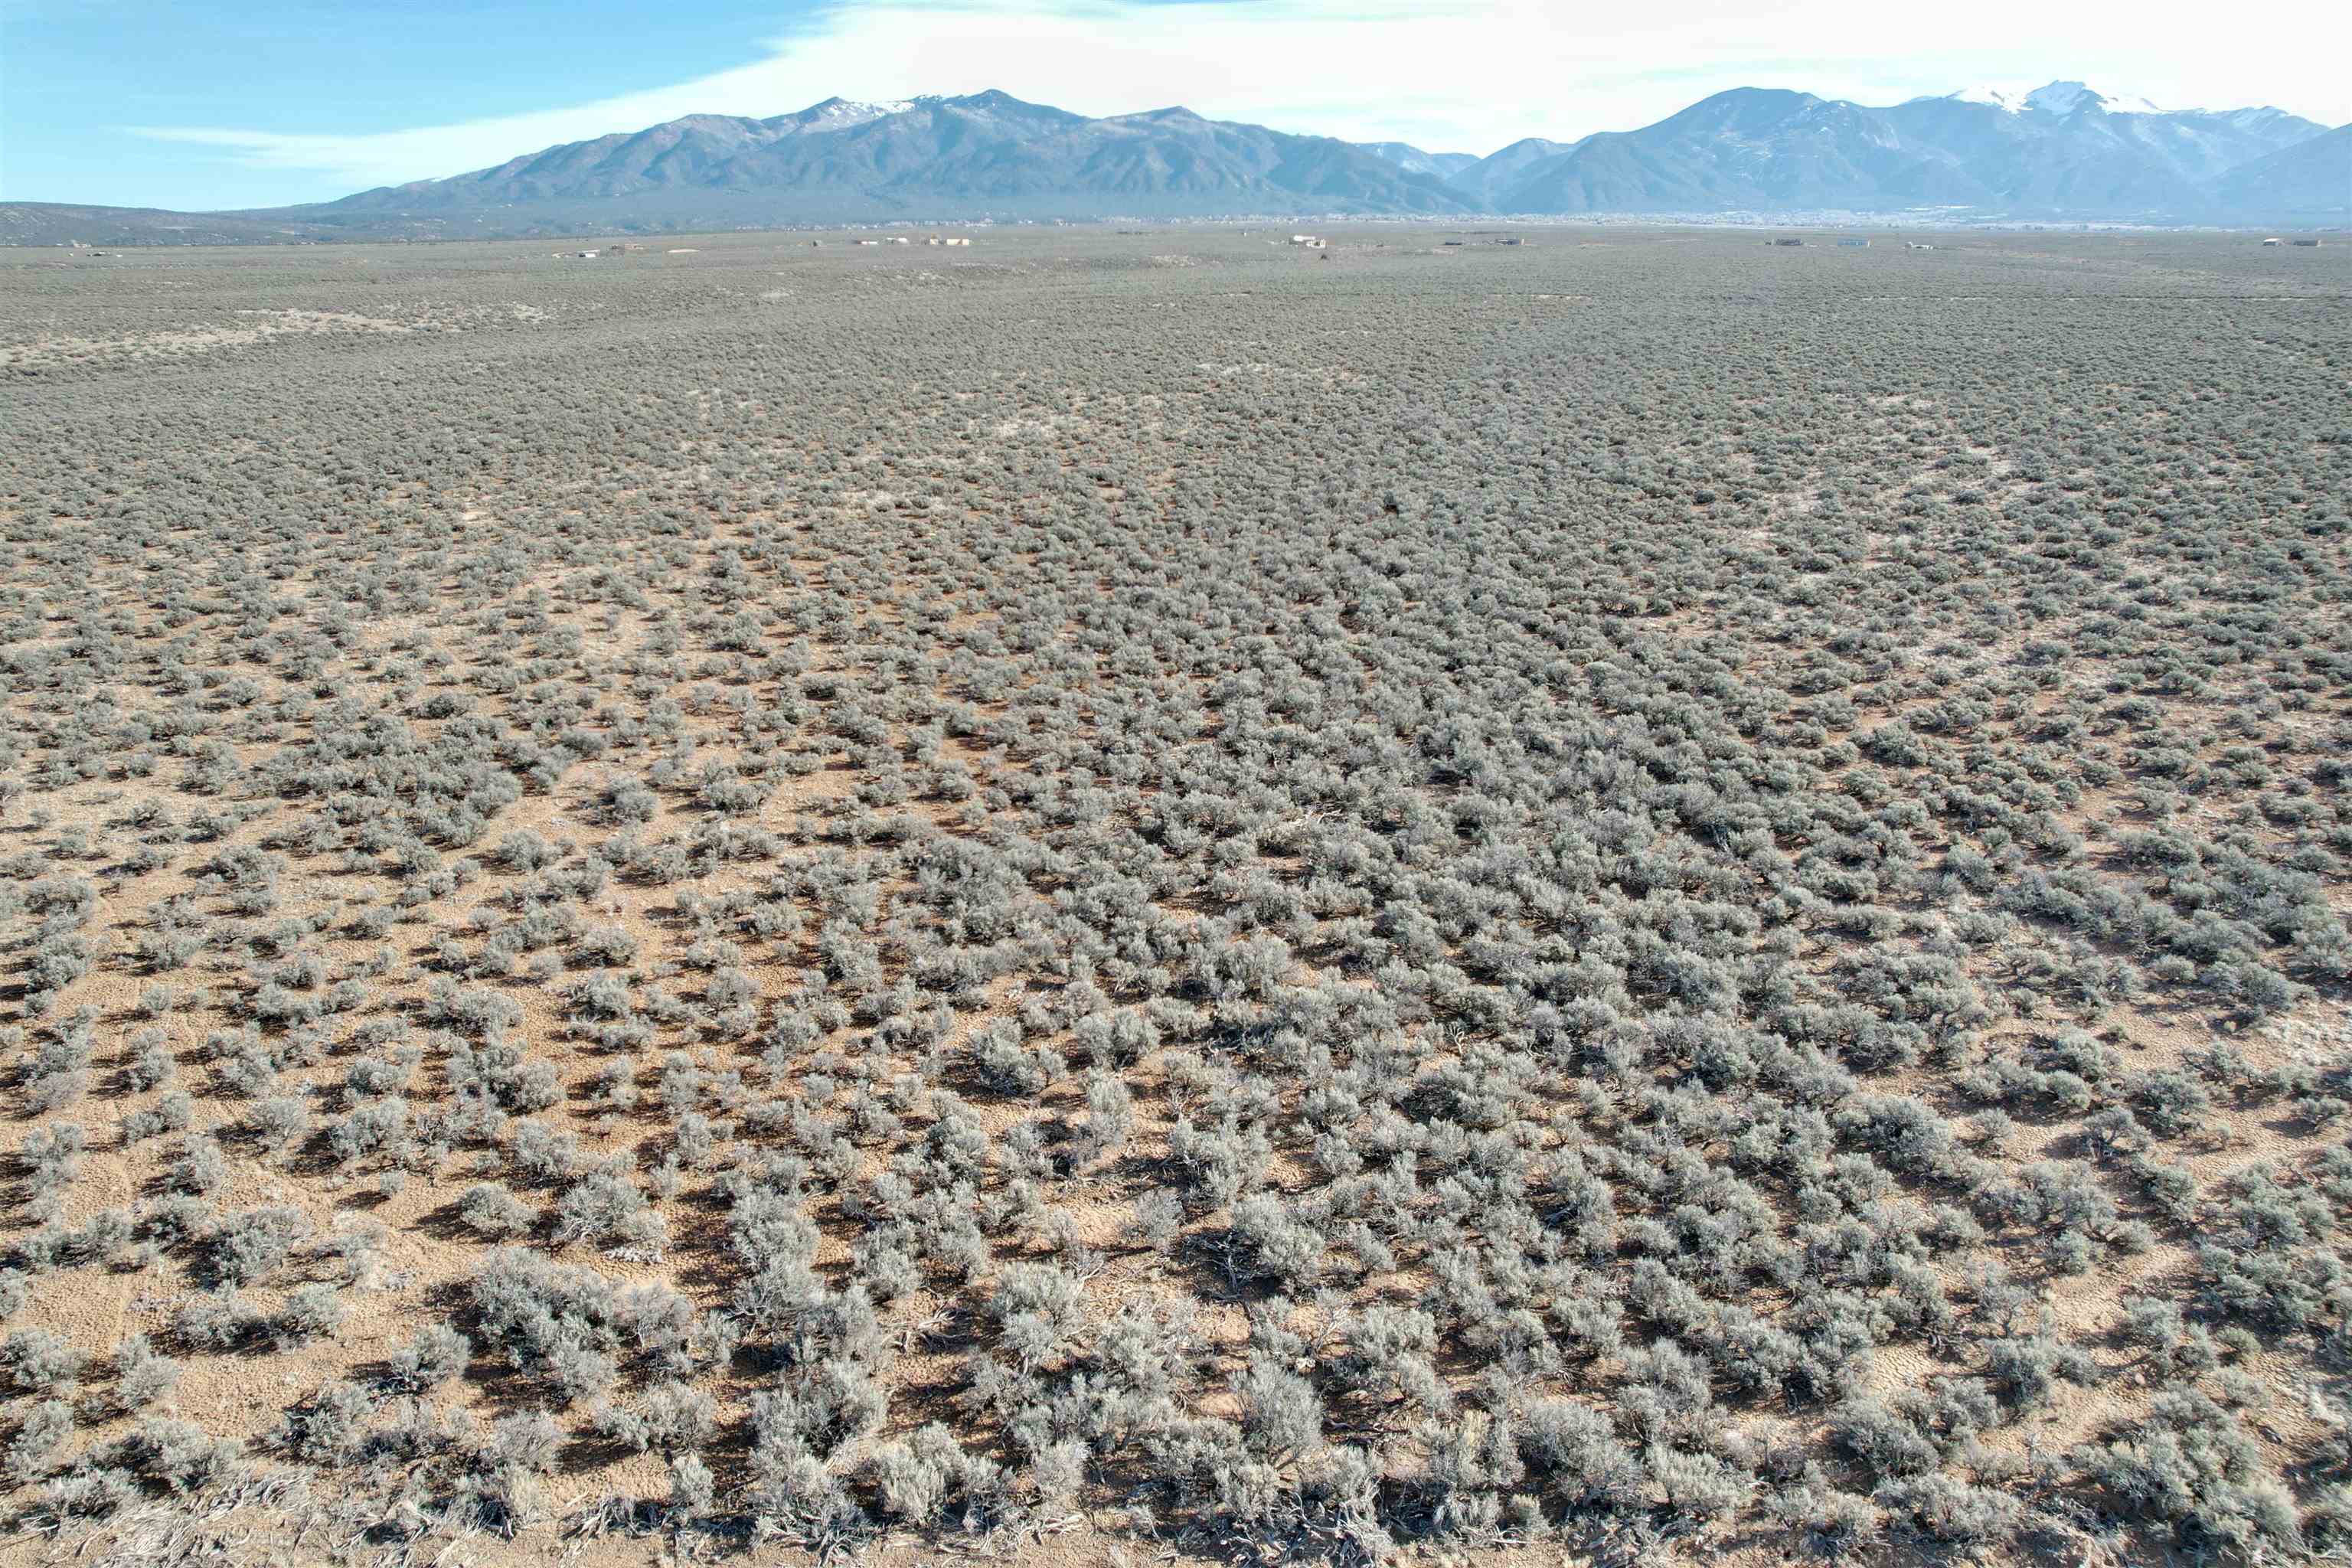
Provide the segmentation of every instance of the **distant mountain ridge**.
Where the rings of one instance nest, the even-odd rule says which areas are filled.
[[[1638,132],[1599,133],[1525,167],[1486,199],[1496,211],[1542,213],[1842,210],[1862,213],[1947,208],[2023,217],[2137,217],[2211,221],[2275,216],[2222,194],[2218,183],[2231,171],[2325,134],[2327,128],[2271,108],[2231,111],[2110,110],[2111,101],[2141,104],[2069,81],[2019,93],[1966,92],[1876,109],[1785,89],[1743,89],[1717,94]],[[2352,166],[2346,167],[2342,205],[2352,210]]]
[[[1447,213],[1471,209],[1438,172],[1420,172],[1343,142],[1209,120],[1180,107],[1095,120],[992,91],[960,97],[928,97],[896,105],[855,104],[837,99],[769,120],[697,115],[630,133],[555,147],[467,174],[357,194],[315,209],[320,213],[452,214],[518,205],[643,199],[655,209],[748,212],[764,219],[861,220],[955,216],[1057,216],[1097,213],[1155,216],[1209,216],[1233,212]]]
[[[2217,194],[2224,202],[2254,211],[2268,211],[2290,217],[2307,217],[2323,221],[2341,220],[2346,209],[2347,179],[2352,177],[2352,124],[2347,124],[2232,169],[2217,185]]]
[[[2325,222],[2352,216],[2352,136],[2273,108],[2161,110],[2146,100],[2070,79],[2029,89],[1980,87],[1879,108],[1782,89],[1730,89],[1646,127],[1563,142],[1528,137],[1485,156],[1284,132],[1172,108],[1096,119],[993,91],[879,103],[835,99],[768,119],[703,114],[523,154],[490,167],[285,209],[202,215],[0,203],[0,243],[152,243],[205,238],[472,237],[909,220],[1281,216],[1570,216],[1612,214],[1935,213],[1985,220],[2089,218],[2176,222]]]

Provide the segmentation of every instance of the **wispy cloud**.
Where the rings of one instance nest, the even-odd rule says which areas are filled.
[[[835,94],[880,100],[991,88],[1097,115],[1182,102],[1204,113],[1360,139],[1407,139],[1438,150],[1485,152],[1525,134],[1561,138],[1647,122],[1708,91],[1740,84],[1784,86],[1881,102],[1981,79],[2093,76],[2169,105],[2273,103],[2333,123],[2352,117],[2352,93],[2331,50],[2279,50],[2276,29],[2253,25],[2218,30],[2186,7],[2106,0],[2054,7],[2041,0],[1979,0],[1960,22],[1948,10],[1885,6],[1881,0],[1701,0],[1672,7],[1600,8],[1514,0],[864,0],[820,10],[793,33],[760,41],[760,58],[693,80],[561,109],[365,134],[269,132],[228,127],[136,127],[142,136],[213,147],[258,167],[328,176],[352,188],[447,175],[551,144],[633,130],[692,112],[771,116]]]

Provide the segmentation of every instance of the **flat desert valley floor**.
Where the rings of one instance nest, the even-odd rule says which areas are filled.
[[[2062,1563],[2282,1559],[2352,1544],[2352,255],[2225,235],[1881,235],[1867,247],[1702,228],[1338,229],[1323,251],[1235,226],[971,230],[968,247],[734,234],[560,257],[550,243],[0,254],[0,1473],[13,1561],[394,1563],[987,1555],[1015,1563],[2011,1559]]]

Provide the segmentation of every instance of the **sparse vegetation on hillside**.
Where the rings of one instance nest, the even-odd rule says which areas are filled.
[[[1256,1562],[1552,1543],[1622,1557],[1741,1542],[1835,1558],[1894,1549],[2270,1559],[2352,1543],[2352,336],[2335,279],[2223,238],[2016,237],[1857,252],[1618,230],[1504,250],[1364,234],[1315,265],[1245,233],[999,234],[959,262],[746,236],[595,265],[498,247],[0,261],[8,434],[0,493],[0,1050],[13,1153],[0,1273],[0,1434],[12,1514],[71,1540],[166,1503],[275,1510],[350,1556],[436,1533],[656,1532],[708,1553],[1072,1529]]]

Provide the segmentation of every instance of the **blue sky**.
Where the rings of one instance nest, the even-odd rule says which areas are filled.
[[[1730,85],[1784,86],[1878,103],[1990,81],[2025,85],[2075,76],[2170,107],[2272,103],[2332,124],[2352,118],[2352,36],[2331,6],[2252,4],[2219,28],[2211,12],[2155,0],[1975,0],[1966,12],[1969,43],[1954,44],[1955,14],[1863,0],[1667,0],[1599,7],[1543,0],[804,0],[650,6],[604,0],[440,0],[395,6],[365,0],[0,0],[0,198],[212,209],[325,199],[374,184],[453,174],[562,141],[637,128],[690,111],[772,115],[834,95],[879,100],[992,88],[1090,114],[1185,104],[1203,113],[1315,132],[1481,153],[1530,133],[1558,138],[1643,124]]]
[[[208,207],[281,202],[346,194],[328,171],[310,180],[216,147],[139,135],[132,128],[226,127],[267,132],[362,135],[604,100],[658,83],[689,80],[765,53],[760,39],[787,34],[814,11],[813,5],[683,5],[650,22],[648,7],[604,0],[436,0],[394,6],[358,0],[255,0],[236,5],[147,0],[0,0],[0,192],[11,198]]]

